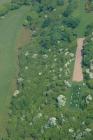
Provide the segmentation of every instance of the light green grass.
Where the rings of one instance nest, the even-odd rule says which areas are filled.
[[[10,2],[12,0],[0,0],[0,4],[7,3],[5,2]]]
[[[27,9],[28,8],[24,7],[19,10],[14,11],[8,14],[4,19],[0,20],[0,132],[5,128],[7,120],[7,116],[8,110],[10,99],[13,93],[12,94],[13,86],[12,88],[13,82],[14,77],[15,79],[16,71],[16,41],[18,37],[18,35],[20,31],[21,26],[24,18],[25,12]]]

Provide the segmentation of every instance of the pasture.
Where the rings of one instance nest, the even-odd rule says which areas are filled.
[[[0,0],[0,4],[7,3],[5,2],[10,2],[12,0]]]
[[[3,128],[5,128],[7,121],[7,119],[8,115],[7,115],[9,107],[10,100],[13,93],[13,91],[15,87],[16,69],[17,68],[16,65],[17,59],[16,52],[16,42],[20,32],[21,27],[25,14],[24,14],[27,8],[24,7],[19,10],[14,11],[9,13],[9,14],[5,16],[5,18],[0,20],[0,134],[3,130]]]

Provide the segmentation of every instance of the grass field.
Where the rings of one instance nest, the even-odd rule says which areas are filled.
[[[5,128],[7,120],[7,116],[8,110],[10,99],[13,93],[12,94],[13,90],[14,80],[16,76],[16,41],[21,28],[22,22],[24,18],[25,12],[27,8],[25,7],[24,7],[19,10],[14,11],[8,14],[4,19],[0,20],[0,134],[2,130],[3,132],[3,128]]]
[[[2,4],[10,1],[12,0],[0,0],[0,4]]]

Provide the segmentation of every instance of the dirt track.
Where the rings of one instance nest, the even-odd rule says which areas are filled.
[[[75,62],[73,75],[72,80],[78,82],[82,81],[83,79],[82,66],[81,62],[82,64],[82,51],[81,53],[83,46],[84,38],[78,38],[77,41],[77,46],[76,55]]]

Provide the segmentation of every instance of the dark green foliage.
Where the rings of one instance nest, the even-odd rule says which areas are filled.
[[[63,41],[70,42],[71,41],[70,38],[69,34],[66,32],[62,32],[61,34],[61,38]]]
[[[93,89],[93,79],[91,79],[87,81],[87,83],[90,89]]]
[[[27,20],[29,25],[31,26],[32,21],[32,17],[31,16],[27,16],[27,19],[25,20]]]
[[[2,4],[4,5],[0,5],[0,16],[4,16],[5,15],[9,12],[10,8],[10,4]]]
[[[28,5],[32,4],[32,0],[12,0],[11,3],[11,10],[17,9],[21,6],[24,5]]]
[[[27,4],[31,4],[32,0],[12,0],[11,3],[21,5]]]
[[[64,0],[57,0],[58,5],[64,5]]]
[[[66,25],[66,26],[74,29],[75,28],[79,25],[79,20],[75,18],[66,18],[63,20],[63,24]]]
[[[76,0],[72,1],[71,0],[67,2],[69,2],[69,3],[65,10],[64,9],[63,16],[66,17],[70,16],[73,11],[73,10],[77,8],[77,1]]]
[[[90,42],[84,46],[83,51],[83,63],[86,67],[90,67],[90,62],[93,58],[93,53],[92,55],[93,49],[93,43],[91,42]]]
[[[86,37],[87,35],[83,49],[83,59],[82,63],[84,67],[84,77],[86,81],[87,86],[91,89],[93,89],[93,81],[92,77],[93,69],[92,67],[93,63],[92,65],[93,57],[93,42],[92,38],[93,40],[92,35],[92,30],[93,32],[92,26],[87,26],[87,32]],[[88,71],[89,72],[86,71],[87,69]]]
[[[72,9],[67,8],[63,13],[63,16],[66,17],[67,17],[71,14],[72,10]]]
[[[43,29],[44,28],[50,26],[51,23],[51,19],[50,18],[46,18],[42,24]]]
[[[87,36],[91,34],[93,30],[93,24],[89,24],[91,25],[87,25],[85,31],[85,36]]]

